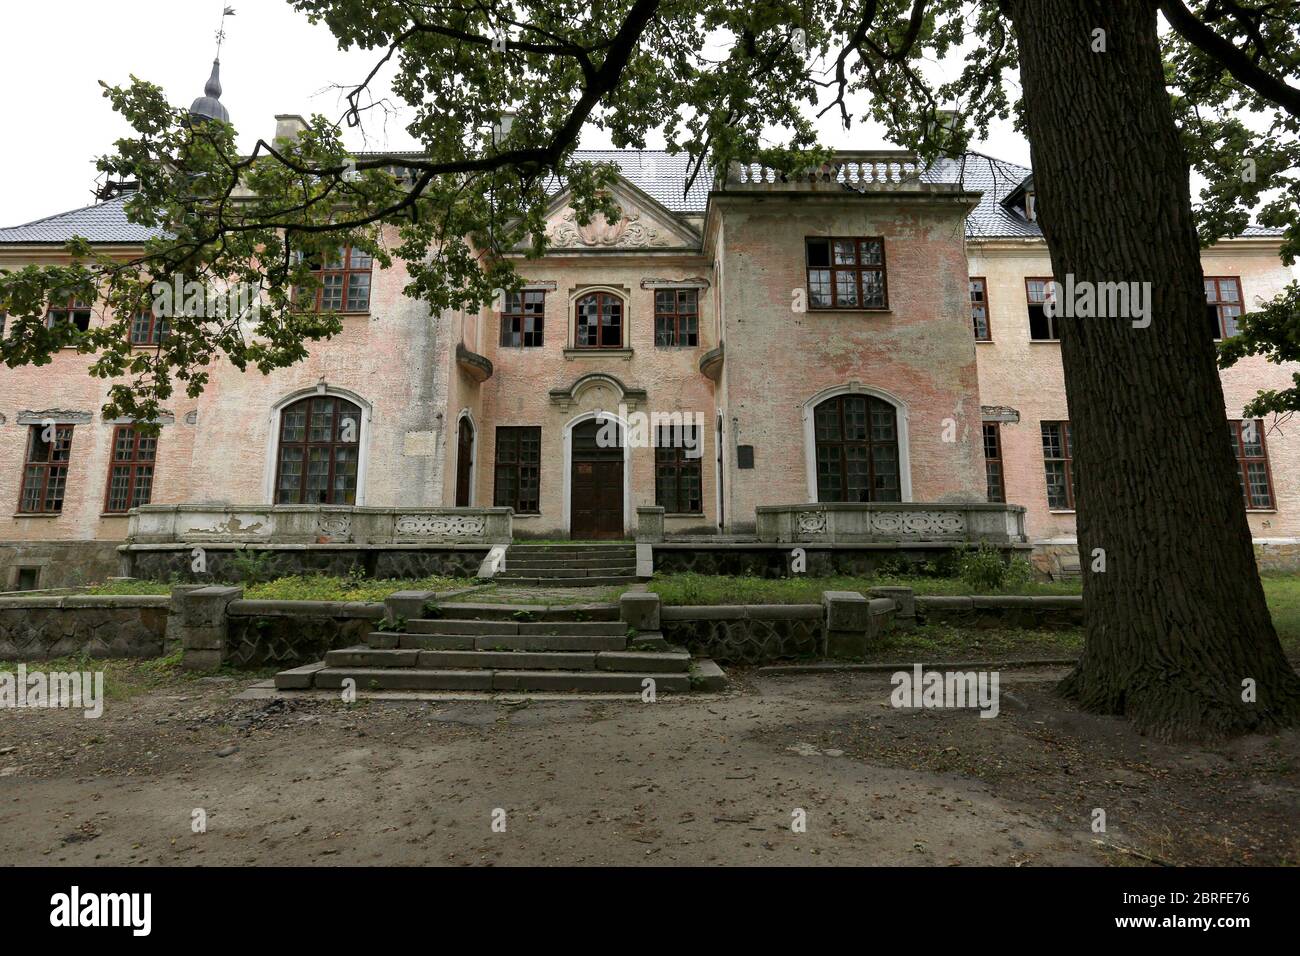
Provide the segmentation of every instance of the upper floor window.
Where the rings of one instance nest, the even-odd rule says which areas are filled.
[[[130,336],[131,344],[137,346],[152,346],[159,345],[167,335],[168,329],[168,321],[164,318],[157,317],[152,310],[144,310],[132,317]]]
[[[1217,340],[1234,336],[1238,333],[1237,318],[1243,312],[1240,282],[1239,277],[1205,277],[1204,284],[1207,306],[1207,319],[1212,330],[1213,338]]]
[[[91,305],[80,300],[72,299],[57,306],[53,305],[49,308],[46,318],[46,325],[51,328],[57,323],[70,323],[82,332],[88,331],[91,318]]]
[[[323,261],[318,257],[312,261],[311,268],[319,283],[314,292],[314,301],[310,306],[316,312],[365,312],[369,310],[373,259],[367,252],[349,247],[342,247],[332,256]],[[309,304],[299,299],[301,305]]]
[[[521,292],[506,293],[501,316],[501,328],[500,343],[502,347],[541,347],[543,343],[545,294],[543,290],[525,290]]]
[[[806,258],[809,304],[814,309],[884,310],[888,308],[885,253],[883,237],[833,238],[807,238],[806,243]]]
[[[1048,278],[1029,278],[1025,279],[1031,340],[1040,341],[1059,341],[1058,317],[1047,315],[1044,307],[1050,296],[1049,286],[1053,287],[1054,279]]]
[[[1075,478],[1072,454],[1072,443],[1070,423],[1063,421],[1042,421],[1041,432],[1049,508],[1053,510],[1075,510]]]
[[[29,427],[19,512],[30,514],[60,514],[63,508],[73,433],[73,425],[38,424]]]
[[[1248,509],[1270,509],[1274,507],[1270,473],[1264,441],[1262,421],[1258,420],[1230,420],[1228,424],[1234,453],[1237,461],[1243,498]]]
[[[986,466],[987,500],[991,502],[1005,502],[1004,475],[1000,437],[1000,422],[982,422],[983,447]]]
[[[699,344],[698,294],[696,289],[662,289],[655,292],[655,345],[662,347],[693,347]]]
[[[1035,222],[1037,218],[1036,192],[1031,190],[1026,192],[1024,198],[1024,207],[1026,219],[1031,222]]]
[[[281,413],[275,499],[277,504],[320,504],[355,505],[360,443],[361,408],[346,399],[327,395],[304,398],[285,407]]]
[[[115,427],[113,434],[112,459],[110,467],[106,496],[105,513],[123,513],[132,508],[148,504],[151,498],[157,442],[156,437],[142,432],[130,424]]]
[[[818,502],[896,502],[901,500],[897,418],[895,407],[882,399],[861,395],[844,395],[828,399],[814,408],[814,424],[817,491]]]
[[[970,277],[969,286],[974,336],[977,341],[991,341],[991,333],[988,309],[987,282],[984,277]]]
[[[620,348],[623,344],[623,301],[619,296],[604,291],[581,296],[576,302],[575,346],[579,348]]]

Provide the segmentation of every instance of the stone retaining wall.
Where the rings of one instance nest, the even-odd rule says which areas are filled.
[[[0,660],[25,661],[84,655],[95,658],[151,658],[163,655],[168,618],[169,597],[142,595],[101,596],[69,595],[42,597],[0,597]]]
[[[685,646],[694,655],[731,663],[762,663],[777,660],[818,657],[825,649],[825,615],[821,605],[745,605],[741,606],[667,606],[660,610],[660,626],[669,644]]]
[[[943,624],[966,627],[1044,629],[1082,626],[1084,622],[1083,596],[996,596],[915,596],[916,616],[920,622],[927,624]]]
[[[375,621],[384,616],[384,603],[245,600],[234,600],[226,606],[227,624],[222,663],[241,668],[275,667],[282,669],[320,661],[328,650],[363,644],[367,634],[374,630]]]
[[[912,543],[827,545],[797,544],[785,545],[735,543],[721,545],[693,542],[664,542],[653,544],[653,570],[659,573],[692,572],[706,574],[782,578],[792,576],[795,548],[801,552],[805,565],[801,573],[810,577],[845,576],[870,577],[886,562],[894,566],[902,559],[915,564],[954,559],[954,553],[965,549],[942,543]],[[1026,556],[1032,546],[1027,544],[997,544],[1009,555]]]
[[[150,580],[177,580],[210,583],[234,583],[247,578],[240,566],[247,561],[258,561],[263,574],[273,577],[319,574],[343,577],[359,567],[370,578],[419,578],[434,575],[454,577],[475,577],[490,548],[486,546],[446,546],[440,547],[388,546],[306,545],[185,544],[181,545],[129,545],[122,548],[127,575]],[[204,572],[194,572],[194,549],[202,547]]]

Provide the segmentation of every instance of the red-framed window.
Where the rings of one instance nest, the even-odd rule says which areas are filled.
[[[1031,340],[1040,341],[1059,341],[1058,317],[1047,315],[1045,305],[1049,297],[1049,288],[1055,281],[1050,277],[1032,277],[1025,279]]]
[[[982,422],[983,447],[986,466],[987,500],[991,502],[1005,502],[1004,474],[999,422]]]
[[[315,312],[326,312],[363,313],[369,311],[373,260],[369,254],[361,250],[343,246],[333,255],[322,261],[318,258],[310,264],[319,283],[310,306]],[[300,305],[309,305],[301,297],[297,297]]]
[[[350,401],[334,396],[311,396],[288,405],[281,412],[275,500],[277,504],[320,504],[355,505],[360,445],[361,409]]]
[[[1239,277],[1204,277],[1204,284],[1207,306],[1207,319],[1212,330],[1213,338],[1217,340],[1234,336],[1238,333],[1237,318],[1243,313],[1243,301]]]
[[[146,309],[133,316],[130,331],[130,341],[133,346],[157,346],[165,339],[169,327],[167,319],[156,316],[152,310]]]
[[[659,425],[655,434],[656,505],[663,507],[668,514],[703,514],[702,495],[700,429],[693,425]]]
[[[51,328],[58,323],[70,323],[82,332],[88,331],[91,319],[92,309],[90,304],[77,299],[70,299],[56,306],[52,305],[49,309],[46,316],[46,326]]]
[[[612,293],[596,292],[579,297],[576,302],[575,348],[619,348],[623,346],[624,306],[622,298]]]
[[[873,396],[845,395],[829,399],[814,408],[814,425],[818,502],[896,502],[901,500],[901,489],[896,411],[893,405]]]
[[[501,316],[501,328],[500,347],[539,347],[543,346],[545,295],[544,290],[525,290],[521,292],[506,293]]]
[[[806,260],[809,307],[815,309],[888,310],[888,295],[884,238],[879,236],[852,238],[844,237],[806,238]]]
[[[114,428],[112,443],[112,457],[109,472],[105,503],[105,513],[123,513],[150,502],[154,476],[157,442],[156,436],[146,434],[131,425],[121,425]]]
[[[74,425],[30,425],[28,433],[23,480],[18,511],[25,514],[58,514],[62,511],[69,467]]]
[[[517,514],[540,514],[540,426],[501,426],[496,429],[496,452],[494,470],[494,505],[498,507],[512,507]]]
[[[698,293],[695,288],[682,289],[661,289],[655,291],[655,344],[659,347],[694,347],[699,345],[699,320]]]
[[[1228,420],[1230,436],[1237,463],[1243,498],[1247,509],[1274,509],[1274,498],[1264,437],[1262,420]]]
[[[991,330],[989,316],[987,281],[985,277],[970,277],[969,282],[969,288],[974,336],[977,341],[991,341]]]
[[[1050,510],[1075,510],[1075,475],[1072,454],[1072,443],[1070,423],[1066,421],[1042,421],[1041,430],[1048,503]]]

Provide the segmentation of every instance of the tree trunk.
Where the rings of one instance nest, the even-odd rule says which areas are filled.
[[[1039,215],[1057,281],[1150,283],[1150,326],[1142,329],[1125,317],[1059,319],[1062,357],[1075,454],[1078,533],[1087,614],[1085,650],[1061,690],[1088,710],[1127,716],[1138,729],[1167,739],[1219,737],[1295,724],[1300,716],[1300,679],[1283,654],[1265,602],[1228,435],[1224,399],[1207,324],[1199,250],[1191,209],[1188,166],[1180,146],[1164,82],[1154,0],[1002,0],[1017,33]],[[1104,550],[1105,572],[1091,570],[1098,549]]]

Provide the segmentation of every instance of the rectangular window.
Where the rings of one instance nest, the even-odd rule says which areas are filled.
[[[150,503],[154,472],[157,440],[156,436],[144,434],[131,425],[116,426],[113,433],[112,460],[110,465],[105,508],[105,513],[126,513],[129,509]]]
[[[1240,280],[1236,277],[1205,277],[1204,284],[1207,306],[1207,319],[1212,331],[1212,337],[1216,340],[1233,337],[1238,333],[1237,318],[1243,312]]]
[[[32,425],[29,429],[19,512],[30,514],[61,514],[64,499],[73,433],[73,425]]]
[[[540,474],[540,427],[527,427],[497,427],[496,432],[496,443],[494,505],[500,507],[512,507],[517,514],[540,514],[539,478]]]
[[[1075,478],[1073,464],[1070,422],[1044,421],[1041,425],[1041,430],[1049,508],[1053,510],[1073,510],[1075,506]]]
[[[506,294],[501,315],[501,332],[500,343],[502,347],[541,347],[543,342],[544,308],[545,292],[541,290],[525,290],[520,292]]]
[[[314,300],[309,302],[306,296],[295,295],[295,299],[300,305],[308,307],[317,312],[328,312],[332,311],[352,313],[369,311],[372,265],[372,257],[361,250],[343,247],[322,263],[317,257],[310,266],[320,284],[314,293]]]
[[[888,306],[884,237],[842,238],[806,238],[806,265],[810,309],[886,310]]]
[[[135,346],[155,346],[160,344],[166,336],[168,331],[168,323],[166,319],[157,317],[151,310],[145,310],[132,317],[130,336],[131,344]]]
[[[969,281],[970,296],[974,336],[977,341],[991,341],[991,334],[988,309],[987,284],[986,279],[982,277],[972,277]]]
[[[662,289],[655,292],[655,344],[659,347],[693,347],[699,344],[698,292],[694,289]]]
[[[986,463],[987,497],[988,502],[1005,502],[1004,476],[1000,438],[1000,422],[984,422],[982,428],[984,454]]]
[[[46,325],[51,328],[57,323],[70,323],[78,330],[82,332],[88,331],[91,318],[91,305],[80,300],[73,299],[57,306],[51,306],[46,317]]]
[[[1040,341],[1059,341],[1059,332],[1056,318],[1046,314],[1044,306],[1048,299],[1048,286],[1055,281],[1050,277],[1045,278],[1026,278],[1026,287],[1031,340]]]
[[[656,429],[655,465],[656,469],[656,504],[663,507],[668,514],[702,514],[702,493],[700,431],[696,426],[661,426]]]
[[[1230,420],[1228,424],[1233,448],[1237,462],[1243,498],[1248,509],[1273,509],[1274,501],[1271,486],[1271,478],[1264,441],[1262,420]]]

